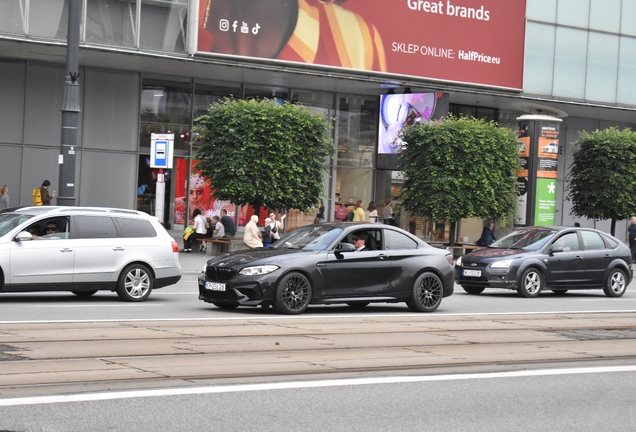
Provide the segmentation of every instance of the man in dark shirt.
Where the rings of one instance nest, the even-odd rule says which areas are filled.
[[[225,236],[223,236],[227,238],[231,237],[234,237],[236,233],[234,222],[227,214],[227,210],[221,208],[220,213],[221,217],[220,221],[223,226],[225,230]]]
[[[632,262],[634,262],[636,253],[636,216],[632,216],[631,219],[631,225],[629,225],[628,230],[628,238],[632,256]]]

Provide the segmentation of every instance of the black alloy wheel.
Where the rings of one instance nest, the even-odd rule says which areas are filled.
[[[438,276],[431,272],[423,272],[417,279],[413,287],[410,299],[406,302],[409,309],[415,312],[432,312],[436,310],[441,303],[443,295],[443,284]]]
[[[312,288],[308,279],[301,273],[293,272],[284,276],[280,281],[277,288],[273,305],[274,310],[278,313],[285,314],[300,314],[306,310],[310,302],[312,295]]]

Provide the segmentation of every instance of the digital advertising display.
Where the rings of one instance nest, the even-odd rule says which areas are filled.
[[[405,127],[423,121],[431,121],[434,117],[438,99],[441,97],[442,93],[410,93],[408,94],[393,94],[381,95],[380,100],[380,114],[379,118],[378,149],[378,154],[396,154],[401,153],[403,147],[401,141],[398,137],[400,131]]]
[[[522,89],[526,1],[476,0],[296,0],[200,0],[197,46],[197,54],[249,57],[420,77],[429,79],[516,89]]]

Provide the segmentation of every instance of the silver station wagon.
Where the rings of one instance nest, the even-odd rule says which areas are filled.
[[[70,291],[81,297],[88,297],[100,290],[116,291],[121,299],[127,301],[143,301],[149,296],[152,290],[177,283],[182,278],[178,255],[178,245],[156,218],[145,213],[131,210],[105,208],[32,206],[0,212],[0,292]]]

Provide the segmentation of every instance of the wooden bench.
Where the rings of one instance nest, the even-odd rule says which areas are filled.
[[[215,256],[228,251],[228,247],[231,243],[231,239],[227,238],[201,238],[197,240],[206,245],[206,255]]]
[[[231,252],[247,248],[242,238],[201,238],[196,240],[206,244],[206,255],[215,256],[227,252]]]

